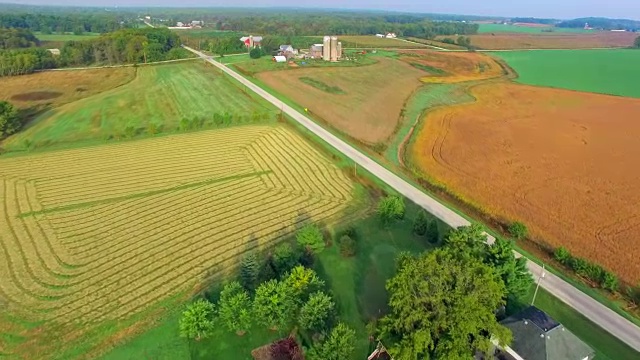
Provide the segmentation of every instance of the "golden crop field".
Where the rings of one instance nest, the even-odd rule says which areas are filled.
[[[12,157],[0,159],[0,279],[0,331],[7,335],[0,338],[0,353],[22,358],[68,358],[64,351],[99,327],[124,321],[173,295],[192,291],[204,278],[222,275],[237,264],[241,255],[254,248],[264,248],[290,234],[305,221],[332,221],[343,214],[352,198],[353,186],[349,179],[327,158],[298,135],[282,126],[244,126],[234,128],[154,138],[138,141]]]

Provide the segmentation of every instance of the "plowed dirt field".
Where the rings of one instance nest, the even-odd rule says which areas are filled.
[[[565,246],[575,255],[595,261],[620,275],[622,279],[635,284],[640,280],[640,249],[637,245],[640,233],[640,169],[638,162],[640,151],[640,100],[634,99],[505,83],[482,84],[471,89],[478,102],[440,109],[428,114],[409,151],[410,162],[437,181],[447,184],[449,189],[498,217],[526,222],[533,237],[543,239],[554,247]]]
[[[410,52],[401,52],[401,59],[415,67],[424,70],[428,75],[421,78],[422,82],[433,83],[451,83],[475,80],[480,80],[498,77],[504,74],[503,68],[492,58],[484,54],[463,52],[457,53],[448,53],[432,51],[427,51],[417,52],[414,51]]]

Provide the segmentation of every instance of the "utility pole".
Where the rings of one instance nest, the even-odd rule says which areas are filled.
[[[545,276],[545,266],[543,263],[542,267],[542,271],[538,279],[538,280],[531,304],[533,306],[535,302],[536,297],[542,280]]]

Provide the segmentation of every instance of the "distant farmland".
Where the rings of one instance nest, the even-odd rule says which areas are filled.
[[[408,153],[410,162],[433,180],[446,186],[449,190],[491,215],[508,222],[517,220],[526,223],[533,237],[553,247],[565,246],[574,254],[598,263],[613,271],[629,284],[636,284],[640,278],[640,251],[636,243],[640,235],[640,187],[637,157],[640,150],[640,100],[635,99],[505,83],[485,83],[472,88],[471,94],[476,98],[476,102],[438,109],[427,114],[423,126],[414,138]]]
[[[339,41],[343,42],[343,47],[356,48],[419,48],[423,47],[428,48],[424,45],[392,38],[381,38],[372,35],[368,36],[339,36]]]
[[[566,33],[516,34],[502,33],[470,35],[471,44],[477,48],[490,50],[501,49],[575,49],[598,48],[628,47],[632,45],[637,35],[636,33],[626,32],[604,32],[589,33],[585,34],[579,33]],[[447,37],[446,36],[436,38],[440,40]]]
[[[352,197],[353,185],[339,169],[298,135],[282,126],[246,126],[235,128],[169,136],[160,138],[30,155],[0,158],[0,219],[0,248],[4,252],[0,267],[0,297],[2,301],[0,349],[2,354],[27,359],[57,358],[63,359],[100,352],[100,345],[110,337],[120,338],[122,329],[136,324],[136,317],[179,294],[190,294],[204,278],[217,278],[230,272],[245,253],[253,249],[263,249],[277,242],[310,220],[328,222],[343,216]]]
[[[501,66],[492,58],[486,55],[480,53],[456,52],[439,52],[428,50],[426,51],[410,51],[401,52],[401,60],[411,65],[416,68],[424,71],[428,75],[421,78],[422,81],[428,83],[449,83],[488,79],[503,76],[504,72]]]
[[[640,61],[640,51],[628,49],[612,49],[610,50],[586,50],[564,51],[560,50],[511,52],[497,52],[493,54],[503,59],[518,73],[518,82],[531,85],[546,86],[576,90],[640,98],[640,72],[638,68]]]
[[[573,28],[562,28],[541,24],[534,24],[540,26],[528,26],[525,24],[516,25],[490,24],[479,24],[479,28],[478,33],[512,33],[535,34],[564,33],[593,33],[596,31],[590,30],[579,29]]]

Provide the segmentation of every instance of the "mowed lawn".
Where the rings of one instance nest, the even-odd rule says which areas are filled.
[[[631,97],[640,97],[640,70],[638,66],[640,62],[640,51],[628,49],[612,49],[610,50],[572,50],[568,51],[558,50],[507,52],[497,52],[492,54],[505,60],[518,74],[518,82],[531,85],[544,86]]]
[[[26,141],[37,147],[80,141],[101,140],[122,135],[128,126],[144,130],[150,123],[155,123],[165,132],[175,131],[183,118],[193,119],[194,117],[210,119],[216,114],[228,113],[235,117],[250,116],[254,113],[264,115],[275,111],[264,102],[244,92],[228,78],[210,66],[195,61],[137,68],[136,78],[124,85],[111,90],[58,107],[41,115],[27,126],[25,130],[5,141],[4,147],[9,150],[23,149]]]

